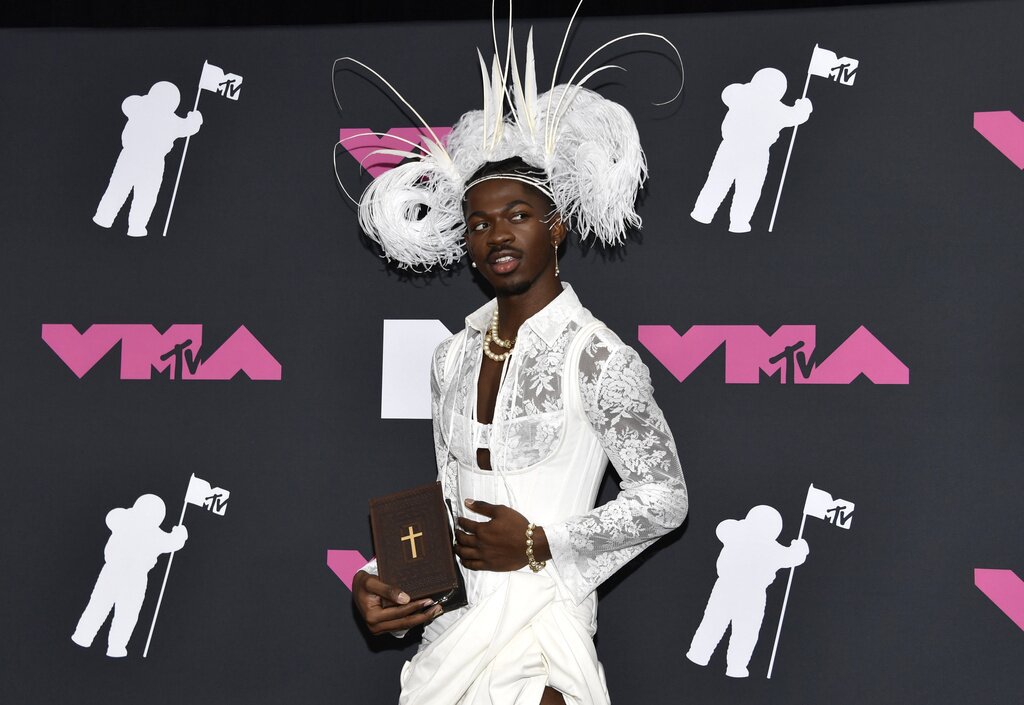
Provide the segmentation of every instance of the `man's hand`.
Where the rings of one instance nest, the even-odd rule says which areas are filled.
[[[409,629],[431,621],[442,613],[442,605],[434,605],[433,599],[410,601],[409,596],[396,587],[388,585],[375,576],[359,570],[354,577],[352,587],[353,599],[363,618],[370,632],[376,635],[387,632]]]
[[[458,519],[455,551],[467,569],[501,572],[515,571],[527,565],[526,552],[526,532],[529,522],[520,513],[504,505],[494,505],[481,501],[466,500],[466,506],[491,520],[479,522],[462,517]],[[544,530],[535,526],[533,551],[536,561],[545,561],[551,558]]]

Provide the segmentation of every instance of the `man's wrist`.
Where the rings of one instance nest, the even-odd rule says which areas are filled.
[[[532,551],[534,559],[537,563],[546,562],[552,558],[546,535],[542,526],[534,526],[532,532]]]

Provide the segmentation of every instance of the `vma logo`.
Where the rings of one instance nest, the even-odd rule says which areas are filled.
[[[121,344],[121,379],[151,379],[153,370],[174,380],[230,380],[242,371],[251,380],[281,380],[281,365],[245,326],[241,326],[218,348],[206,357],[202,352],[202,324],[173,324],[162,334],[151,324],[93,324],[81,334],[72,324],[42,324],[42,338],[79,379],[117,345]]]
[[[785,384],[849,384],[862,375],[875,384],[909,384],[909,368],[864,327],[860,327],[828,357],[821,356],[815,347],[816,327],[812,325],[784,325],[769,336],[761,327],[751,325],[693,326],[681,335],[668,325],[638,326],[638,339],[680,382],[684,380],[721,346],[725,345],[725,382],[729,384],[758,384],[764,375]]]

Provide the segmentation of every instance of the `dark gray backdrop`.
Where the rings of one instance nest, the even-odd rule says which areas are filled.
[[[406,278],[385,267],[359,236],[354,214],[334,183],[330,152],[340,127],[390,128],[411,123],[377,88],[354,73],[338,74],[344,112],[334,109],[330,63],[342,54],[362,58],[394,81],[431,124],[446,125],[480,101],[474,48],[490,46],[485,22],[306,29],[3,32],[2,192],[5,306],[2,461],[5,481],[0,585],[0,697],[4,702],[171,703],[395,701],[399,667],[416,642],[370,639],[357,626],[347,589],[324,564],[327,549],[370,549],[365,500],[433,477],[429,422],[379,419],[382,319],[440,319],[452,330],[487,297],[465,267],[443,276]],[[1021,110],[1021,3],[974,2],[893,7],[583,21],[569,48],[569,66],[614,34],[651,29],[665,33],[682,51],[687,80],[682,101],[661,109],[649,104],[671,94],[677,74],[661,49],[614,57],[631,71],[601,89],[634,111],[649,157],[652,177],[641,207],[644,231],[617,255],[570,247],[561,268],[588,307],[634,345],[637,324],[697,324],[817,324],[818,347],[827,354],[863,324],[910,367],[910,386],[725,385],[721,350],[682,384],[641,347],[684,460],[693,502],[689,522],[603,588],[598,646],[615,702],[1000,702],[1020,696],[1024,633],[972,585],[975,567],[1022,571],[1020,330],[1023,203],[1021,171],[971,128],[974,111]],[[764,679],[785,583],[784,571],[768,592],[768,610],[747,681],[724,677],[724,643],[704,670],[683,658],[715,579],[716,523],[769,503],[785,516],[784,541],[795,536],[808,481],[858,504],[849,533],[809,519],[810,560],[796,574],[774,678]],[[774,235],[765,233],[789,135],[780,138],[750,236],[729,235],[721,212],[711,227],[687,217],[720,140],[721,89],[771,65],[789,76],[788,103],[798,96],[814,43],[862,62],[853,88],[813,78],[814,116],[800,131]],[[149,658],[140,658],[166,558],[158,562],[126,660],[105,658],[106,626],[88,651],[69,641],[103,561],[105,512],[150,491],[164,497],[173,524],[190,471],[232,491],[230,510],[223,519],[189,508],[190,543],[176,557]],[[168,238],[159,236],[182,146],[172,151],[148,238],[126,238],[124,211],[109,232],[90,222],[120,148],[121,100],[163,79],[179,85],[187,112],[204,58],[246,78],[239,103],[203,93],[204,128],[191,144]],[[116,349],[79,381],[39,337],[42,323],[201,324],[212,348],[245,324],[283,365],[281,382],[121,381]],[[538,74],[549,76],[563,23],[537,24]],[[356,162],[340,154],[342,176],[358,189]]]

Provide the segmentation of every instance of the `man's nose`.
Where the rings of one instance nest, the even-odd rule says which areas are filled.
[[[506,244],[511,241],[514,237],[512,230],[508,223],[503,220],[497,220],[488,232],[488,242],[492,244]]]

